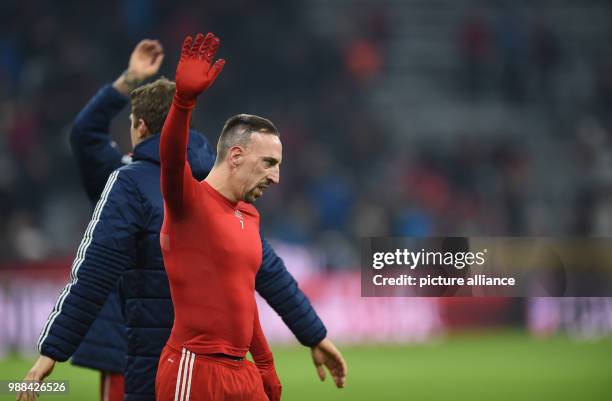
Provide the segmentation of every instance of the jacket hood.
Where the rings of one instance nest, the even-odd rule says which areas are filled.
[[[189,163],[195,179],[202,180],[208,175],[214,164],[216,155],[210,144],[204,135],[194,130],[190,130],[187,155]],[[135,147],[133,153],[133,160],[148,160],[160,165],[160,154],[159,150],[160,144],[160,135],[158,134],[146,139]]]

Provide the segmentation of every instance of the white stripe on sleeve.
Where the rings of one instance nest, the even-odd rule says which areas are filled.
[[[109,195],[120,171],[116,170],[110,175],[100,198],[97,204],[78,249],[75,259],[72,265],[70,276],[71,281],[66,285],[56,303],[40,335],[37,345],[40,352],[42,345],[48,336],[51,327],[56,318],[61,313],[64,301],[69,294],[72,286],[76,284],[78,280],[77,275],[83,261],[84,261],[87,250],[92,241],[94,232],[100,218],[101,213],[107,201]]]

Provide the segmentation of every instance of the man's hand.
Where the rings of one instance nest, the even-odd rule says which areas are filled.
[[[281,384],[276,372],[274,364],[272,353],[268,353],[264,355],[253,355],[253,358],[261,377],[263,384],[264,390],[270,401],[280,401],[282,389]]]
[[[23,381],[31,381],[42,382],[52,371],[55,365],[56,361],[48,357],[44,356],[40,356],[28,373],[25,377]],[[15,400],[30,401],[36,400],[38,394],[28,391],[24,392],[19,392]]]
[[[344,387],[347,373],[347,364],[339,351],[329,339],[325,338],[317,345],[311,348],[312,358],[318,373],[320,380],[324,382],[326,374],[323,365],[325,365],[332,376],[337,387],[342,388]]]
[[[121,93],[127,96],[134,89],[143,81],[157,73],[165,56],[160,41],[146,39],[139,42],[131,54],[127,70],[113,83],[113,87]]]
[[[213,65],[212,62],[220,43],[219,38],[210,33],[205,36],[198,32],[194,40],[191,36],[187,36],[184,41],[181,54],[176,73],[176,98],[182,105],[189,106],[195,104],[196,97],[211,86],[223,68],[225,60],[221,59],[217,60]]]

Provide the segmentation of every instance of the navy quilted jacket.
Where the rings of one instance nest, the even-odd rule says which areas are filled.
[[[73,356],[73,362],[82,366],[125,373],[125,401],[154,401],[154,383],[159,355],[170,333],[173,321],[173,310],[159,242],[159,233],[163,218],[163,209],[160,189],[159,134],[147,139],[135,147],[131,162],[122,156],[112,144],[108,134],[110,121],[128,103],[126,98],[109,85],[101,89],[79,114],[74,125],[71,142],[77,158],[86,190],[90,199],[99,199],[72,266],[69,282],[62,292],[41,333],[38,344],[40,353],[62,362]],[[303,345],[315,345],[326,336],[326,329],[309,302],[270,245],[263,239],[263,262],[256,279],[256,289],[285,322]],[[215,156],[207,140],[201,134],[190,132],[188,158],[196,179],[203,179],[212,167]]]

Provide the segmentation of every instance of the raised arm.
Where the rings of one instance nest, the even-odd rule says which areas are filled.
[[[128,67],[113,83],[113,88],[126,97],[145,80],[156,74],[158,72],[164,57],[164,53],[161,43],[156,40],[145,39],[139,42],[131,54],[129,60]]]
[[[83,185],[92,204],[99,199],[107,179],[113,171],[122,165],[123,156],[111,139],[109,132],[110,123],[128,103],[128,96],[131,91],[144,80],[157,73],[164,56],[162,47],[158,41],[150,40],[142,40],[136,47],[131,54],[127,70],[118,77],[112,85],[104,85],[79,113],[74,122],[70,137],[70,144],[78,165]]]
[[[82,183],[89,199],[93,203],[99,199],[107,179],[111,172],[122,165],[122,155],[110,137],[109,128],[111,121],[127,104],[128,99],[117,91],[110,85],[105,85],[98,92],[86,105],[77,116],[71,129],[70,140],[71,148],[77,162]]]
[[[280,401],[282,387],[274,366],[273,356],[266,339],[260,324],[257,307],[255,307],[253,330],[253,334],[250,347],[250,352],[257,367],[263,382],[265,392],[270,401]]]
[[[168,115],[162,129],[160,144],[161,176],[161,187],[166,209],[177,217],[186,210],[193,199],[195,181],[193,177],[186,157],[191,113],[196,103],[197,96],[210,87],[224,66],[225,61],[221,59],[212,64],[212,60],[220,44],[219,39],[209,32],[205,37],[201,34],[196,35],[195,40],[189,35],[184,41],[176,73],[176,92]]]

